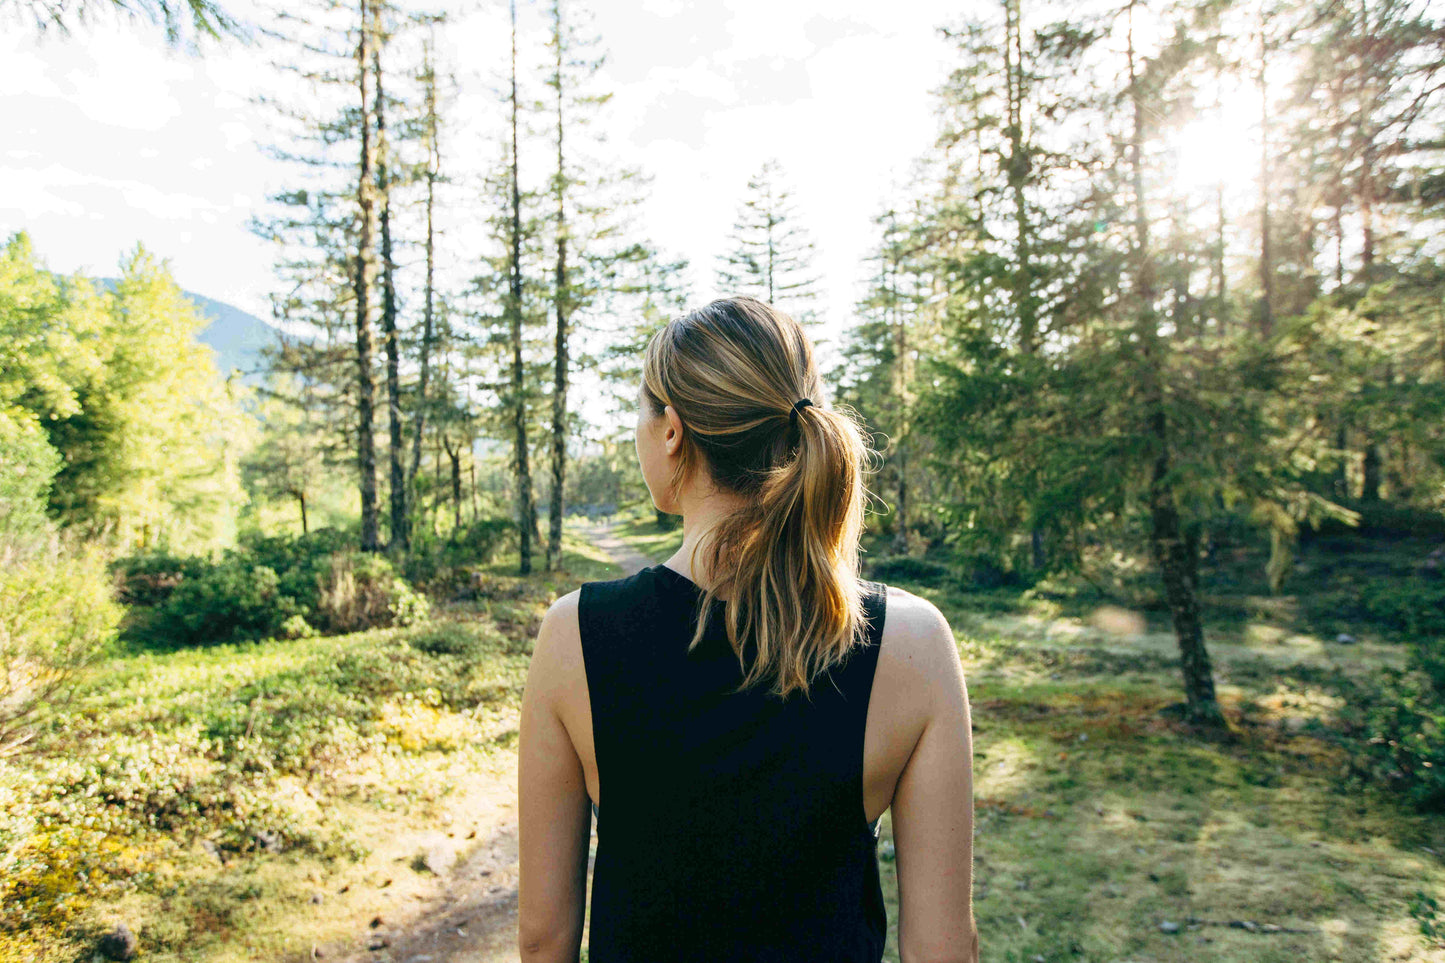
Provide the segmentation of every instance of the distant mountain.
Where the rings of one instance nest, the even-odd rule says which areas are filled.
[[[182,292],[196,305],[202,315],[210,319],[210,324],[200,333],[200,340],[215,350],[217,368],[224,377],[233,370],[239,370],[246,380],[259,380],[260,349],[275,342],[279,329],[253,315],[229,304],[188,291]],[[115,288],[116,278],[100,278],[98,283],[111,290]]]
[[[270,324],[229,304],[187,291],[186,296],[193,301],[204,315],[213,320],[201,333],[200,340],[212,347],[217,353],[217,367],[224,376],[235,369],[248,378],[259,378],[260,349],[275,342],[278,330]]]

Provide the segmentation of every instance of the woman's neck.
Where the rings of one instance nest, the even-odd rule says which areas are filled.
[[[683,540],[678,549],[664,564],[685,575],[697,585],[705,589],[712,585],[712,577],[707,568],[709,561],[706,543],[709,537],[725,519],[746,504],[741,497],[712,488],[705,495],[679,498],[683,512]]]

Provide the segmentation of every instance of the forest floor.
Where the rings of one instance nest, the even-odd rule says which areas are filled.
[[[1341,700],[1329,684],[1332,673],[1365,674],[1400,662],[1400,645],[1357,628],[1359,638],[1344,642],[1266,618],[1225,617],[1208,626],[1219,699],[1231,724],[1232,739],[1207,740],[1176,719],[1182,692],[1174,637],[1158,614],[1114,604],[1061,603],[1007,592],[979,593],[897,577],[883,579],[934,601],[955,629],[968,682],[975,732],[975,910],[984,962],[1281,963],[1288,961],[1445,961],[1445,944],[1422,937],[1420,893],[1445,902],[1445,825],[1376,790],[1346,788],[1339,750],[1324,733]],[[658,561],[675,550],[682,533],[660,529],[648,514],[615,518],[609,533]],[[898,899],[890,811],[884,815],[879,850],[890,928],[886,959],[897,961]],[[1267,616],[1270,601],[1249,602]]]
[[[0,926],[0,961],[92,961],[99,936],[119,922],[131,927],[145,960],[425,963],[516,961],[516,725],[532,637],[547,603],[584,580],[611,577],[667,557],[682,537],[639,515],[574,530],[564,573],[516,579],[509,559],[485,571],[476,599],[442,610],[429,628],[175,652],[119,654],[99,669],[68,730],[47,734],[45,754],[22,767],[0,768],[0,843],[19,848],[25,880],[7,880],[19,929]],[[1001,963],[1294,963],[1299,960],[1445,962],[1445,948],[1421,937],[1419,893],[1445,901],[1445,827],[1377,791],[1347,789],[1337,749],[1321,733],[1339,702],[1326,677],[1342,664],[1363,672],[1395,655],[1386,641],[1343,645],[1302,636],[1228,631],[1211,637],[1220,697],[1234,732],[1233,741],[1206,741],[1174,719],[1181,686],[1167,635],[1130,612],[997,610],[975,595],[888,578],[935,601],[954,625],[968,680],[975,727],[975,897],[983,960]],[[882,822],[879,852],[890,926],[887,960],[897,963],[898,900],[890,812]],[[43,834],[26,829],[26,806],[43,797],[37,786],[59,787],[45,810],[92,829]]]

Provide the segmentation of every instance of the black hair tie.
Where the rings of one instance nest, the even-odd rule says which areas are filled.
[[[809,398],[803,398],[793,404],[790,413],[790,424],[796,427],[800,410],[805,407],[815,405]]]

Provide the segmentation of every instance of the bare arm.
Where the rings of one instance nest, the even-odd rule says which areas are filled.
[[[919,685],[929,701],[928,719],[896,787],[892,804],[892,825],[896,848],[900,897],[899,926],[901,963],[978,963],[979,947],[972,903],[972,838],[974,821],[971,722],[966,683],[951,629],[935,607],[923,600],[911,600],[905,622],[918,655]]]
[[[583,927],[591,814],[583,767],[557,709],[560,696],[570,686],[585,683],[577,615],[577,596],[575,592],[555,602],[542,622],[530,665],[522,704],[519,739],[519,950],[524,963],[577,963]]]

